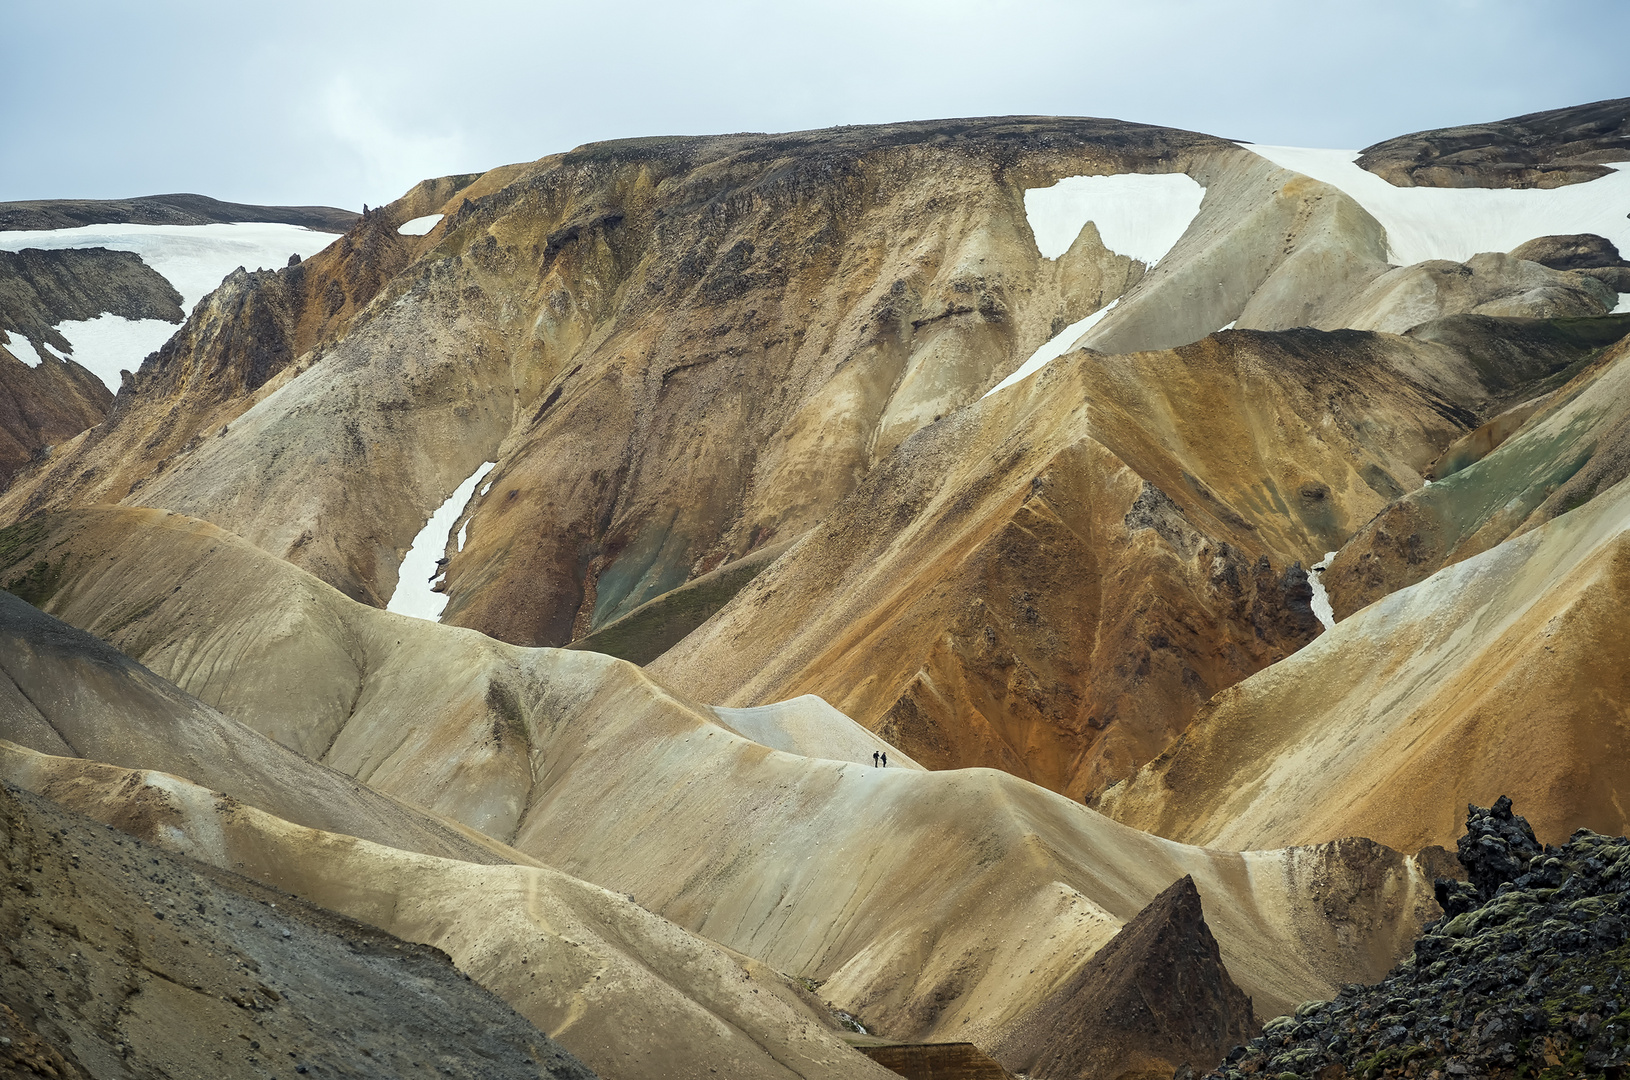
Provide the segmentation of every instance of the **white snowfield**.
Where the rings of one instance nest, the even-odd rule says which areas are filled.
[[[1391,262],[1401,266],[1439,258],[1461,262],[1480,252],[1507,252],[1525,242],[1542,236],[1593,233],[1609,239],[1624,253],[1630,248],[1630,161],[1607,165],[1616,171],[1590,182],[1550,189],[1398,188],[1356,164],[1357,151],[1300,148],[1239,144],[1282,167],[1336,187],[1355,200],[1385,228],[1389,241]]]
[[[1118,298],[1099,310],[1068,326],[1036,350],[1021,366],[982,396],[988,397],[1027,378],[1060,356],[1064,355],[1072,344],[1107,315],[1119,302]]]
[[[752,741],[776,750],[808,757],[855,762],[872,766],[872,753],[888,753],[888,767],[923,771],[923,767],[817,695],[804,695],[786,701],[748,708],[710,707],[723,726]]]
[[[440,214],[432,214],[409,220],[400,225],[397,231],[402,235],[422,236],[428,234],[442,219],[444,215]]]
[[[479,483],[494,466],[494,462],[485,462],[461,484],[432,515],[414,539],[399,568],[397,584],[387,604],[387,611],[438,622],[448,602],[445,594],[433,591],[432,586],[440,576],[437,563],[443,557],[454,526],[471,500]],[[466,536],[467,523],[459,531],[455,551],[462,549]]]
[[[1191,224],[1200,207],[1206,188],[1184,173],[1134,174],[1065,177],[1051,187],[1027,189],[1024,195],[1026,216],[1040,252],[1045,258],[1056,259],[1068,250],[1089,221],[1095,224],[1104,246],[1113,252],[1141,261],[1151,268],[1168,253]]]
[[[135,252],[181,294],[183,312],[189,314],[198,301],[218,286],[224,277],[240,266],[250,270],[284,267],[293,253],[307,258],[331,244],[339,236],[281,223],[241,223],[186,226],[115,224],[85,226],[73,229],[0,232],[0,250],[88,248],[96,247]],[[177,327],[159,320],[131,320],[105,314],[97,319],[65,322],[56,327],[74,347],[72,358],[99,376],[115,393],[119,389],[121,369],[136,370],[144,358],[164,343]]]

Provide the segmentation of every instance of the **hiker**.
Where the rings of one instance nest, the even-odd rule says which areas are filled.
[[[878,767],[879,755],[879,751],[874,751],[873,756],[873,763],[874,767]]]
[[[886,752],[881,752],[881,763],[883,767],[887,767],[887,757]]]

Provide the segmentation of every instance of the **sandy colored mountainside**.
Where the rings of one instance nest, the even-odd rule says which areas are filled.
[[[1601,163],[1625,161],[1625,137],[1630,134],[1630,97],[1524,115],[1500,121],[1425,131],[1386,140],[1364,149],[1357,163],[1397,186],[1551,188],[1597,179],[1609,171]]]
[[[195,194],[169,194],[117,200],[43,200],[0,202],[0,231],[65,229],[97,224],[125,223],[161,225],[194,225],[237,222],[271,222],[297,225],[318,231],[344,232],[360,217],[356,212],[325,206],[281,207],[230,203]]]
[[[723,610],[650,666],[656,676],[693,697],[735,705],[816,693],[932,768],[996,766],[1077,798],[1117,780],[1164,749],[1210,696],[1295,651],[1317,635],[1305,570],[1402,495],[1421,486],[1421,470],[1492,407],[1589,351],[1541,338],[1485,349],[1502,328],[1495,324],[1482,338],[1453,345],[1371,333],[1227,332],[1174,351],[1109,357],[1081,351],[918,434],[871,474],[857,492]]]
[[[1630,485],[1621,482],[1583,506],[1386,596],[1350,616],[1298,654],[1215,697],[1172,748],[1104,796],[1098,807],[1123,822],[1191,843],[1245,847],[1312,842],[1358,833],[1407,850],[1454,840],[1467,802],[1490,803],[1489,792],[1507,793],[1525,809],[1541,839],[1557,843],[1580,825],[1613,834],[1626,832],[1626,711],[1630,690],[1620,659],[1626,637],[1626,532]]]
[[[0,785],[0,958],[0,1005],[10,1041],[0,1055],[9,1058],[23,1030],[43,1044],[68,1071],[16,1067],[7,1074],[109,1080],[160,1075],[263,1078],[272,1070],[335,1075],[409,1075],[427,1068],[445,1076],[590,1079],[595,1075],[488,991],[467,981],[437,950],[407,944],[371,927],[127,838],[37,797]]]
[[[115,501],[160,506],[213,521],[376,607],[394,594],[401,557],[428,516],[484,461],[498,461],[489,485],[459,516],[468,540],[446,550],[447,620],[520,644],[567,644],[687,582],[808,531],[912,433],[970,403],[1059,334],[1112,354],[1184,346],[1222,327],[1378,326],[1454,313],[1494,305],[1573,303],[1579,315],[1605,312],[1613,295],[1600,280],[1513,259],[1474,268],[1472,288],[1425,293],[1413,276],[1389,285],[1385,230],[1345,193],[1206,135],[1099,120],[1000,117],[768,136],[649,139],[595,145],[523,166],[427,183],[352,226],[344,239],[299,266],[228,282],[142,372],[111,417],[0,495],[0,515]],[[1137,228],[1055,221],[1030,202],[1079,178],[1180,182],[1199,201],[1191,211],[1159,210],[1173,237],[1163,255]],[[410,218],[444,215],[427,237],[394,231]],[[1155,206],[1148,185],[1114,198]]]
[[[822,996],[896,1039],[981,1038],[1049,992],[1173,880],[1193,874],[1232,977],[1270,1011],[1327,988],[1385,970],[1433,905],[1417,861],[1364,841],[1241,855],[1179,846],[1121,827],[1061,797],[995,770],[940,772],[873,768],[865,748],[848,761],[781,752],[733,733],[711,711],[672,694],[631,665],[592,653],[517,649],[467,631],[374,611],[217,528],[158,511],[106,508],[61,514],[55,534],[36,537],[35,561],[62,568],[47,606],[97,631],[249,724],[287,740],[313,739],[325,763],[492,835],[564,872],[624,894],[689,931],[790,974],[823,982]]]

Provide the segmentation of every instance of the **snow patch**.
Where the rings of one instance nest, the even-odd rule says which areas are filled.
[[[167,279],[181,295],[183,312],[189,312],[203,296],[214,290],[225,276],[240,266],[249,270],[285,267],[291,254],[310,257],[338,239],[337,235],[279,223],[235,223],[186,226],[118,224],[93,225],[69,229],[0,232],[0,250],[87,248],[94,247],[137,252],[148,266]]]
[[[1623,251],[1630,248],[1630,221],[1625,212],[1630,203],[1630,163],[1601,163],[1616,171],[1592,181],[1550,189],[1398,188],[1356,164],[1357,151],[1317,149],[1239,144],[1281,167],[1336,187],[1355,200],[1383,226],[1388,236],[1391,262],[1402,266],[1438,258],[1461,262],[1480,252],[1507,252],[1525,242],[1542,236],[1590,233],[1606,237]]]
[[[241,266],[249,270],[286,267],[290,254],[310,257],[331,244],[338,235],[280,223],[240,223],[187,226],[163,225],[101,224],[68,229],[0,232],[0,250],[93,248],[136,252],[148,266],[167,279],[181,296],[182,311],[189,314],[199,300],[216,288],[224,277]],[[74,345],[73,359],[97,374],[115,393],[120,386],[120,370],[134,370],[178,328],[160,320],[129,320],[106,314],[98,319],[58,324],[57,329]],[[81,354],[82,342],[93,351],[89,356]]]
[[[155,319],[130,320],[116,315],[106,314],[90,320],[68,321],[58,324],[56,328],[73,346],[71,358],[97,376],[115,394],[120,390],[122,370],[136,371],[147,356],[161,347],[177,329],[176,325]]]
[[[494,466],[494,462],[485,462],[453,492],[431,516],[414,540],[399,569],[397,585],[386,607],[389,611],[431,621],[439,621],[447,602],[446,594],[433,591],[432,587],[442,575],[442,568],[438,564],[449,543],[453,526],[471,500],[478,484]],[[462,548],[465,532],[461,529],[458,538],[458,550]]]
[[[1620,293],[1618,303],[1611,313],[1614,314],[1621,314],[1630,313],[1630,293]]]
[[[1024,199],[1026,216],[1042,256],[1055,260],[1069,249],[1089,220],[1096,225],[1102,243],[1111,251],[1153,266],[1168,253],[1191,224],[1200,207],[1206,188],[1184,173],[1132,174],[1066,177],[1050,187],[1025,190]]]
[[[1323,573],[1328,567],[1331,560],[1338,554],[1335,550],[1327,553],[1322,561],[1313,565],[1309,580],[1313,595],[1311,606],[1314,614],[1325,630],[1334,629],[1335,623],[1332,606],[1323,583]]]
[[[1022,365],[983,396],[988,397],[1027,378],[1055,359],[1065,354],[1076,340],[1094,326],[1118,304],[1118,298],[1104,307],[1083,319],[1067,327],[1035,351]]]
[[[440,214],[432,214],[412,219],[400,225],[397,231],[400,235],[422,236],[428,234],[442,219],[444,215]]]
[[[1233,320],[1221,327],[1216,333],[1220,333],[1226,331],[1234,329],[1236,324],[1237,320]]]
[[[33,368],[39,366],[43,359],[39,353],[25,336],[16,332],[7,332],[5,345],[12,355],[26,366]]]

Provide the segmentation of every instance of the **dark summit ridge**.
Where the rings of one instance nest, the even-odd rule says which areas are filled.
[[[1209,1063],[1257,1030],[1250,999],[1238,988],[1223,965],[1217,943],[1204,920],[1200,896],[1191,877],[1185,876],[1156,897],[1060,989],[1013,1023],[999,1037],[992,1054],[1007,1068],[1038,1078],[1168,1075],[1185,1062]]]
[[[344,232],[359,218],[356,212],[323,206],[263,206],[225,202],[197,194],[181,193],[112,200],[87,200],[73,199],[0,202],[0,231],[65,229],[95,224],[192,225],[245,222],[290,224],[325,232]]]
[[[1418,132],[1377,143],[1362,151],[1358,164],[1398,187],[1477,187],[1552,188],[1597,179],[1610,171],[1603,163],[1624,160],[1625,137],[1630,134],[1630,97],[1529,114],[1499,121]]]
[[[1212,1076],[1232,1080],[1253,1076],[1337,1079],[1344,1077],[1623,1077],[1630,1063],[1630,843],[1581,829],[1564,846],[1543,848],[1504,796],[1490,809],[1468,807],[1467,833],[1459,840],[1459,858],[1472,881],[1435,883],[1445,915],[1425,928],[1412,954],[1376,986],[1347,985],[1334,1001],[1304,1003],[1295,1013],[1269,1022],[1261,1036],[1234,1051]]]

